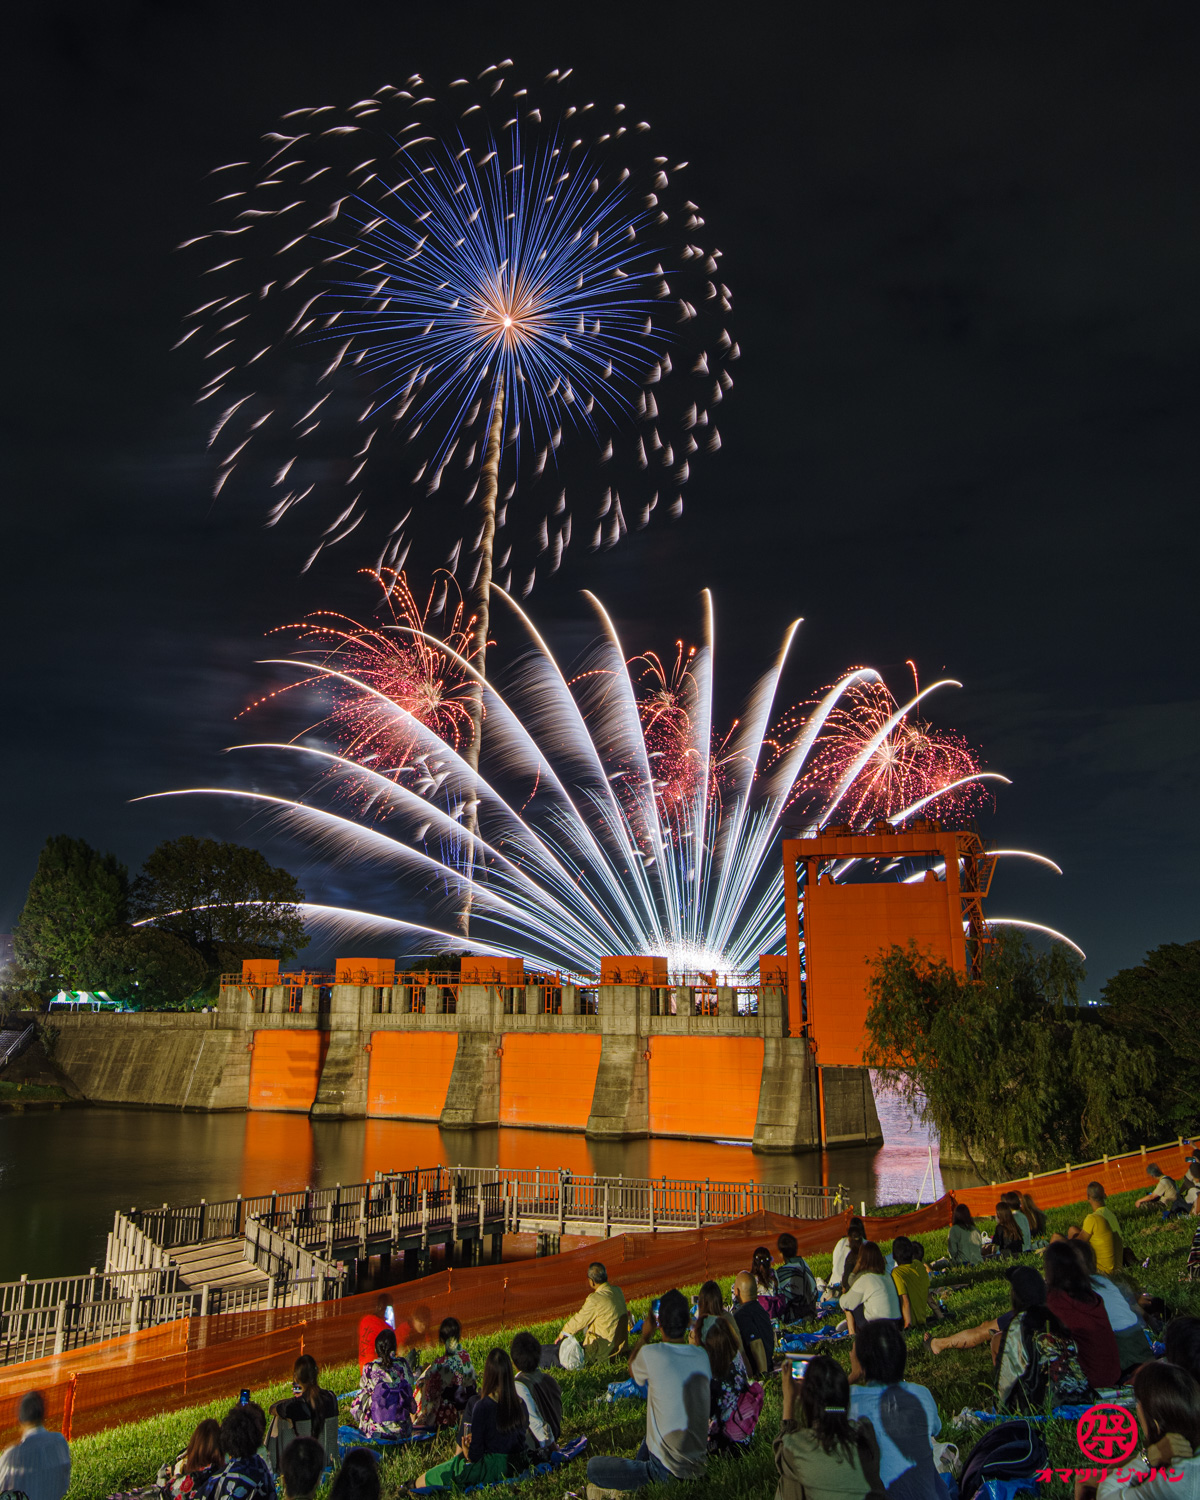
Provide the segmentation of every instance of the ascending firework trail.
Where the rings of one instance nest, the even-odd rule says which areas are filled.
[[[503,62],[434,95],[419,74],[339,110],[325,103],[292,110],[268,137],[262,161],[229,163],[215,172],[227,223],[189,243],[217,251],[203,278],[214,294],[193,312],[181,342],[201,349],[211,372],[200,395],[219,409],[209,440],[217,453],[216,494],[244,477],[276,491],[269,526],[293,512],[312,517],[318,532],[305,569],[327,548],[367,536],[378,567],[402,568],[413,538],[448,546],[447,565],[471,599],[476,669],[485,675],[492,577],[527,596],[540,568],[553,573],[571,539],[573,517],[588,531],[590,548],[610,547],[658,511],[678,516],[695,454],[720,448],[715,411],[733,382],[725,366],[739,354],[726,326],[732,298],[720,277],[720,251],[700,245],[704,221],[681,185],[688,164],[645,150],[646,122],[569,97],[570,69],[552,71],[535,94]],[[484,699],[476,692],[468,764],[477,771]],[[465,862],[472,868],[477,797],[463,811]]]

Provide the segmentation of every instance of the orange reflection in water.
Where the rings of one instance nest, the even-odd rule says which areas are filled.
[[[241,1190],[243,1197],[253,1197],[277,1191],[292,1191],[307,1187],[312,1183],[313,1163],[313,1135],[309,1119],[292,1113],[251,1111],[245,1115],[245,1130],[242,1161]]]

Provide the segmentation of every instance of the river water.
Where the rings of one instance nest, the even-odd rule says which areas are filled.
[[[880,1094],[877,1099],[886,1145],[789,1156],[757,1156],[745,1146],[662,1139],[615,1144],[594,1143],[577,1134],[515,1129],[443,1132],[436,1125],[382,1120],[314,1122],[303,1116],[260,1112],[211,1114],[96,1108],[0,1115],[0,1279],[77,1274],[104,1263],[105,1239],[115,1210],[219,1199],[369,1180],[376,1171],[443,1165],[569,1168],[573,1173],[841,1185],[859,1202],[929,1201],[943,1191],[943,1177],[926,1131],[894,1098]],[[947,1168],[946,1187],[978,1180]]]

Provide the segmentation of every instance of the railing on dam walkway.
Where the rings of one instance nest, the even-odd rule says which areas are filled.
[[[511,1230],[571,1225],[593,1227],[607,1234],[616,1228],[658,1230],[697,1228],[762,1211],[790,1217],[820,1219],[836,1213],[843,1207],[841,1189],[787,1184],[615,1176],[577,1175],[565,1170],[536,1168],[463,1168],[448,1169],[468,1188],[502,1183],[507,1207],[506,1227]],[[390,1173],[377,1173],[377,1181],[390,1181]]]
[[[655,1230],[693,1228],[761,1211],[817,1220],[841,1211],[841,1190],[832,1187],[659,1178],[579,1176],[558,1169],[438,1166],[398,1172],[379,1172],[371,1182],[129,1212],[129,1218],[150,1239],[167,1251],[243,1234],[249,1217],[330,1258],[360,1249],[365,1256],[388,1239],[394,1244],[415,1236],[446,1238],[445,1230],[501,1233],[565,1222]]]

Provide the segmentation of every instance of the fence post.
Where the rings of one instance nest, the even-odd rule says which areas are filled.
[[[140,1295],[135,1285],[131,1291],[130,1334],[136,1333],[139,1329],[140,1303]]]
[[[64,1299],[57,1304],[55,1339],[53,1352],[56,1356],[61,1355],[64,1351],[67,1311],[67,1303]]]
[[[698,1182],[695,1188],[695,1226],[698,1231],[701,1226],[701,1192]]]
[[[242,1215],[243,1207],[242,1195],[238,1194],[236,1199],[235,1214],[235,1236],[243,1232],[244,1224]]]
[[[202,1287],[200,1305],[200,1317],[208,1317],[210,1288],[209,1283],[205,1282]]]
[[[427,1250],[428,1246],[428,1190],[423,1188],[421,1192],[421,1250]]]
[[[611,1231],[610,1192],[610,1185],[606,1182],[604,1188],[604,1204],[603,1208],[604,1218],[604,1234],[605,1238],[609,1238]]]

